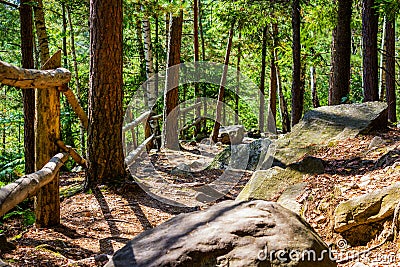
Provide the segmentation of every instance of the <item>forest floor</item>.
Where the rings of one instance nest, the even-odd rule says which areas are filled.
[[[78,193],[67,196],[81,186],[83,181],[83,173],[62,173],[61,178],[61,188],[63,195],[61,206],[61,226],[49,229],[41,229],[25,225],[23,212],[2,221],[0,228],[9,241],[17,247],[10,252],[2,252],[1,258],[14,266],[102,266],[94,257],[101,254],[111,254],[120,248],[131,239],[145,230],[153,228],[180,213],[189,212],[200,208],[188,208],[172,206],[158,201],[146,194],[139,186],[132,182],[128,182],[116,188],[102,186],[88,193]],[[327,244],[341,242],[341,237],[333,232],[333,212],[338,203],[392,184],[400,180],[400,143],[400,130],[390,129],[384,132],[379,132],[348,139],[318,151],[313,155],[325,160],[325,173],[318,175],[305,175],[304,180],[309,184],[299,200],[305,207],[305,218],[320,235]],[[362,260],[369,266],[400,266],[397,242],[389,242],[369,253],[369,258]],[[203,170],[194,174],[195,181],[208,181],[220,175],[220,171]],[[251,175],[250,171],[243,176],[236,187],[223,199],[218,200],[234,199]],[[347,248],[348,252],[361,251],[379,243],[383,237],[379,236],[365,246]],[[390,150],[395,152],[386,158],[382,166],[377,166],[376,161]],[[368,148],[375,136],[381,137],[378,147],[371,149]],[[168,160],[161,155],[156,156],[157,164],[161,165]],[[354,261],[337,266],[346,267],[354,265]],[[163,166],[169,171],[173,166]],[[388,228],[391,222],[389,219]]]

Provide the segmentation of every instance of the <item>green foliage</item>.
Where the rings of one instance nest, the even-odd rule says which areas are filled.
[[[20,155],[13,155],[1,154],[0,157],[0,185],[3,186],[3,185],[13,181],[23,175],[24,165],[24,160],[23,155],[19,154]]]
[[[35,214],[29,209],[23,209],[18,206],[17,206],[14,211],[8,213],[3,216],[3,220],[7,220],[8,218],[15,217],[22,217],[23,219],[23,224],[26,226],[33,225],[35,222]]]
[[[396,0],[375,0],[375,5],[379,12],[385,15],[391,20],[396,19],[397,15],[399,14],[400,8],[400,2]]]
[[[233,44],[229,66],[236,67],[238,55],[241,59],[241,73],[256,84],[260,85],[262,29],[267,26],[268,34],[266,93],[265,99],[269,98],[269,79],[271,52],[274,48],[278,58],[277,65],[280,71],[283,93],[288,103],[290,112],[292,69],[292,52],[291,1],[209,0],[201,0],[201,12],[200,16],[203,28],[206,61],[223,63],[229,29],[235,21]],[[123,103],[126,108],[133,98],[143,98],[143,91],[139,86],[147,79],[143,74],[143,63],[139,57],[140,47],[138,36],[137,22],[141,23],[144,17],[148,18],[151,26],[154,63],[158,63],[160,72],[165,70],[167,54],[167,36],[168,26],[166,22],[167,13],[183,10],[184,16],[181,62],[193,62],[193,1],[170,0],[124,0],[123,56],[124,68],[123,76],[125,97]],[[302,67],[305,96],[304,110],[310,110],[312,106],[309,69],[312,65],[316,71],[318,96],[322,105],[327,105],[331,59],[332,32],[337,21],[337,6],[333,0],[301,1],[301,22]],[[47,29],[49,37],[50,54],[56,52],[62,45],[63,37],[67,37],[67,68],[74,72],[70,35],[74,33],[80,93],[79,98],[85,110],[88,105],[88,96],[90,61],[89,14],[89,1],[67,0],[58,1],[50,0],[44,2]],[[14,180],[23,174],[23,125],[22,96],[20,91],[0,84],[0,135],[2,143],[0,147],[0,181],[6,183]],[[0,3],[0,31],[2,35],[0,42],[0,60],[19,65],[21,61],[20,43],[19,14],[18,9]],[[351,74],[350,93],[343,102],[362,102],[362,58],[361,1],[355,1],[353,5]],[[62,98],[61,122],[63,139],[70,137],[69,143],[80,149],[79,134],[79,121]],[[256,128],[259,98],[254,91],[239,100],[239,111],[241,122],[247,129]],[[389,0],[376,0],[378,11],[392,19],[399,11],[399,1]],[[71,12],[73,31],[62,29],[62,2],[66,5]],[[194,97],[194,85],[185,86],[186,94],[183,94],[183,85],[180,89],[179,100],[182,102]],[[204,85],[205,97],[216,98],[218,93],[218,85]],[[235,97],[233,90],[227,90],[225,101],[229,107],[233,109]],[[273,47],[272,24],[278,24],[278,32],[276,38],[276,47]],[[159,115],[162,111],[163,99],[158,99],[156,111]],[[69,85],[77,94],[77,83],[73,78]],[[281,119],[278,107],[277,118],[277,126],[281,128]],[[206,125],[209,131],[212,127],[213,122],[209,120]],[[378,42],[381,42],[382,23]],[[248,89],[243,85],[240,89],[244,91]],[[156,22],[159,30],[156,34]]]

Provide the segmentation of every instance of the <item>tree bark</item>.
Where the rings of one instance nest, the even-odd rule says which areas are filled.
[[[22,90],[22,94],[24,106],[24,145],[25,167],[25,173],[28,174],[35,172],[35,149],[34,138],[35,102],[35,93],[33,89]],[[20,12],[21,34],[22,67],[28,69],[34,69],[33,44],[33,24],[32,7],[28,4],[31,0],[21,0]]]
[[[265,85],[266,67],[266,63],[267,41],[267,28],[268,27],[264,26],[262,36],[262,49],[261,62],[261,66],[259,94],[259,130],[261,133],[264,132],[264,126],[265,116],[264,112],[265,108]]]
[[[41,169],[50,159],[54,155],[60,151],[53,141],[60,139],[60,96],[59,91],[54,88],[36,90],[35,132],[35,144],[36,170]],[[60,207],[59,184],[59,176],[57,173],[52,180],[46,185],[40,188],[35,199],[35,211],[36,221],[35,223],[37,227],[48,227],[60,224]],[[43,67],[45,69],[53,69],[61,66],[61,52],[60,50],[50,58]]]
[[[329,105],[336,105],[341,103],[343,98],[348,96],[350,88],[350,69],[351,47],[351,28],[352,6],[352,0],[339,0],[338,5],[337,24],[333,32],[332,66],[330,79],[329,96],[328,101]]]
[[[301,86],[301,55],[300,32],[300,4],[299,0],[293,0],[292,7],[292,32],[293,30],[292,38],[293,42],[292,47],[293,65],[292,74],[292,109],[291,113],[292,121],[292,125],[297,124],[300,120],[302,116],[303,109],[304,93]]]
[[[363,82],[364,98],[364,102],[373,101],[379,101],[378,82],[379,82],[378,75],[378,63],[377,44],[378,22],[379,17],[375,7],[375,0],[363,0],[362,25],[363,53]]]
[[[49,58],[49,52],[48,39],[45,20],[42,0],[37,0],[37,5],[34,6],[34,16],[35,20],[36,32],[38,39],[39,48],[40,54],[40,59],[41,65],[44,65]]]
[[[164,95],[164,121],[162,147],[179,151],[178,128],[179,108],[178,103],[179,67],[170,68],[180,63],[180,55],[182,35],[183,11],[179,11],[179,15],[175,16],[171,13],[170,22],[168,44],[167,67]]]
[[[234,31],[234,27],[235,23],[233,21],[229,32],[229,36],[226,51],[224,63],[223,71],[221,79],[219,91],[217,104],[216,109],[216,116],[213,129],[211,136],[212,141],[216,143],[218,138],[220,126],[222,111],[223,101],[225,93],[225,84],[226,84],[228,68],[231,49]]]
[[[397,122],[396,113],[396,85],[395,74],[396,76],[395,69],[395,51],[395,20],[388,19],[386,23],[386,99],[388,106],[388,120],[391,122]]]
[[[114,182],[123,178],[125,174],[122,141],[123,109],[122,103],[123,97],[123,88],[122,67],[123,69],[122,38],[122,0],[112,0],[108,1],[90,0],[90,69],[89,92],[89,109],[88,148],[88,168],[85,186],[85,189],[94,188],[98,183],[105,182]]]
[[[8,184],[0,189],[0,217],[2,216],[13,208],[27,198],[35,195],[40,189],[53,181],[56,177],[60,168],[68,159],[68,154],[64,152],[65,153],[59,153],[52,157],[49,162],[44,165],[43,168],[34,173],[28,174],[9,184]]]

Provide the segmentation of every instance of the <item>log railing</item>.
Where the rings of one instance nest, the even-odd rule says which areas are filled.
[[[35,161],[36,168],[41,169],[34,173],[26,175],[12,183],[0,188],[0,217],[28,197],[32,196],[36,196],[35,214],[37,226],[42,227],[54,225],[59,223],[60,219],[59,191],[57,179],[59,170],[66,161],[69,155],[79,164],[86,167],[86,162],[76,151],[59,140],[60,117],[59,100],[59,90],[63,93],[74,111],[78,116],[87,130],[88,124],[88,117],[80,105],[72,91],[68,87],[67,85],[71,78],[71,74],[67,69],[61,68],[61,51],[57,51],[45,64],[42,70],[20,68],[4,62],[0,61],[0,84],[12,86],[22,89],[34,88],[38,90],[36,92],[35,131],[35,146],[42,149],[36,150]],[[60,150],[65,151],[55,155]]]
[[[59,153],[52,158],[43,168],[39,170],[34,173],[26,175],[11,183],[5,186],[0,189],[0,216],[2,216],[17,205],[27,198],[33,196],[37,193],[40,188],[52,181],[57,174],[62,165],[67,161],[68,157],[68,153],[64,152],[65,153]]]
[[[125,151],[126,156],[124,161],[129,168],[136,160],[145,150],[145,149],[149,150],[149,144],[154,140],[162,138],[154,132],[146,132],[151,128],[147,126],[150,122],[159,120],[163,118],[163,114],[153,115],[152,117],[152,111],[146,111],[130,122],[124,125],[122,130],[125,143],[125,134],[129,131],[131,131],[133,147],[133,151]],[[145,132],[145,139],[140,145],[136,146],[135,128],[143,123],[144,124]],[[187,107],[180,110],[180,114],[184,115],[201,105],[201,103],[197,103],[188,107]],[[197,118],[193,123],[182,128],[181,131],[186,130],[195,125],[203,121],[203,118]],[[132,119],[132,116],[129,117]],[[127,111],[130,112],[130,110]]]
[[[23,69],[12,65],[2,61],[0,61],[0,83],[11,86],[17,87],[23,89],[30,89],[34,88],[41,89],[47,89],[51,87],[57,87],[62,86],[70,81],[71,77],[71,73],[66,69],[60,68],[49,70]]]

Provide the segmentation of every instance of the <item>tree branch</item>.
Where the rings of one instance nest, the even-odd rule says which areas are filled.
[[[13,7],[18,9],[20,7],[17,5],[6,1],[0,0],[0,3]]]

